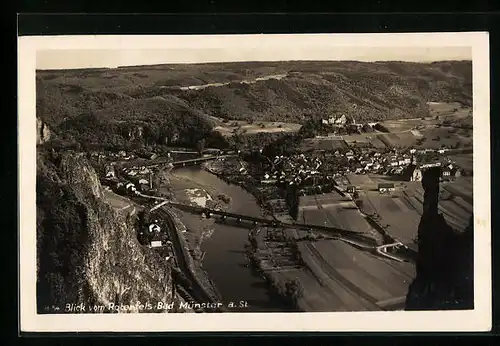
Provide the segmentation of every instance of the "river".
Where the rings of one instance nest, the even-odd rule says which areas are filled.
[[[241,312],[267,312],[271,311],[281,312],[290,310],[275,297],[271,297],[266,280],[248,266],[249,262],[246,257],[244,247],[248,240],[248,229],[236,227],[229,225],[217,223],[213,226],[215,230],[211,237],[205,240],[202,245],[202,250],[206,252],[203,261],[203,267],[215,284],[225,303],[244,301],[248,302],[249,308],[231,310]],[[202,185],[211,187],[231,197],[231,212],[254,216],[262,216],[261,209],[253,196],[237,185],[228,184],[214,175],[199,167],[176,168],[175,175],[193,180]]]

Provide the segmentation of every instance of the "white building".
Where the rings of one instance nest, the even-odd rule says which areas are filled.
[[[137,190],[136,189],[135,185],[132,183],[127,183],[125,187],[127,189],[133,191]]]
[[[151,247],[153,248],[162,247],[162,242],[160,241],[151,241],[150,246]]]
[[[153,223],[149,225],[148,230],[150,234],[153,233],[159,233],[161,231],[161,227],[155,223]]]

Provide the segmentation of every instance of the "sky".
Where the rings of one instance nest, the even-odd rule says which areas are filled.
[[[290,45],[285,48],[273,46],[235,49],[219,48],[147,49],[73,49],[37,50],[36,69],[60,69],[91,68],[164,64],[223,62],[250,61],[279,61],[302,60],[320,60],[399,61],[428,62],[446,60],[472,60],[472,50],[470,46],[426,47],[327,47],[323,48],[313,47],[305,49]]]

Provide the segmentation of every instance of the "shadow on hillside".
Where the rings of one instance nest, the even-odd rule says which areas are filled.
[[[416,276],[409,288],[405,306],[405,310],[461,310],[474,308],[473,273],[473,216],[470,217],[469,224],[465,230],[456,231],[449,226],[442,215],[438,213],[440,167],[428,169],[424,174],[422,184],[424,191],[424,208],[418,230],[418,251],[416,265]]]

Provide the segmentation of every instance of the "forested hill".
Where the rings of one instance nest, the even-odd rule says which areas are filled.
[[[472,102],[472,63],[468,61],[424,63],[390,62],[366,63],[362,62],[341,61],[337,62],[255,62],[183,65],[161,65],[104,69],[54,70],[37,72],[37,115],[57,137],[63,136],[81,143],[98,142],[107,137],[114,144],[132,140],[154,143],[174,142],[179,139],[191,142],[183,135],[194,132],[196,137],[210,137],[212,125],[208,116],[242,120],[302,122],[312,117],[346,114],[359,121],[389,118],[421,117],[428,114],[427,102],[458,102],[470,106]]]

